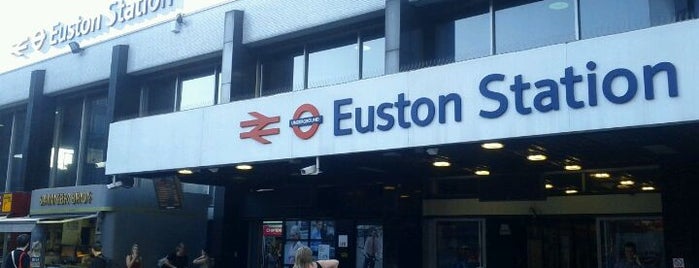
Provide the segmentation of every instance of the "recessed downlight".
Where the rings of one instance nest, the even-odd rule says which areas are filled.
[[[486,176],[490,175],[490,171],[486,169],[479,169],[475,170],[474,174],[480,176]]]
[[[611,177],[609,173],[603,172],[599,172],[597,173],[592,173],[591,175],[593,178],[602,179],[610,178]]]
[[[550,183],[546,183],[545,185],[545,189],[553,189],[554,187],[554,185]]]
[[[253,167],[251,165],[245,164],[241,164],[236,166],[236,169],[241,170],[251,170]]]
[[[451,163],[447,161],[439,160],[441,161],[437,161],[433,162],[433,166],[438,167],[447,167],[451,166]]]
[[[539,153],[528,154],[527,159],[530,161],[543,161],[547,159],[547,156],[543,154]]]
[[[184,175],[188,175],[193,174],[193,171],[189,169],[183,169],[176,171],[180,174]]]
[[[567,2],[561,1],[557,1],[550,4],[548,5],[549,9],[556,10],[561,10],[565,9],[569,7],[569,5]]]
[[[483,148],[489,150],[495,150],[504,148],[504,144],[497,142],[490,142],[488,143],[484,143],[480,146]]]
[[[396,189],[396,187],[391,185],[387,185],[382,188],[385,190],[391,191]]]
[[[655,189],[655,187],[651,186],[643,186],[642,189],[644,191],[654,191]]]
[[[259,192],[271,192],[275,190],[276,189],[270,188],[261,188],[254,191]]]
[[[578,193],[578,190],[574,189],[569,189],[564,192],[567,194],[574,194]]]
[[[632,180],[627,180],[629,179],[620,181],[620,184],[623,185],[630,186],[635,184],[636,183]]]
[[[581,165],[575,164],[566,164],[564,167],[565,170],[572,171],[577,171],[582,169]]]

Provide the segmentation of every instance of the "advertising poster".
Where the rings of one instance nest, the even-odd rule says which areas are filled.
[[[357,268],[382,268],[383,230],[381,225],[357,225]]]

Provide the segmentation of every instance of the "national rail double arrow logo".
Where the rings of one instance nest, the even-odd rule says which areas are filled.
[[[253,127],[253,129],[247,132],[240,133],[240,139],[250,138],[254,140],[263,144],[268,144],[272,142],[262,136],[266,136],[279,134],[280,130],[279,128],[275,128],[265,129],[269,124],[276,123],[280,123],[280,116],[269,117],[257,112],[249,112],[248,114],[254,117],[255,119],[240,122],[240,127],[244,128],[249,127]]]

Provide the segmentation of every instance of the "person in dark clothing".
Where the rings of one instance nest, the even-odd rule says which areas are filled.
[[[175,252],[168,255],[167,258],[168,261],[163,265],[170,268],[187,268],[189,263],[189,260],[185,250],[185,246],[184,243],[180,242],[176,248]]]
[[[93,256],[90,263],[90,268],[107,268],[107,261],[105,257],[102,253],[102,246],[99,241],[92,245],[91,251]]]
[[[28,250],[30,240],[30,236],[26,234],[22,234],[17,237],[17,243],[18,247],[10,252],[5,258],[3,262],[3,268],[30,268],[30,256],[26,253]]]

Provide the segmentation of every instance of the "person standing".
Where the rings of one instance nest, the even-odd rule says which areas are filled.
[[[91,250],[93,257],[90,263],[89,267],[92,268],[107,268],[107,261],[105,257],[102,253],[102,245],[99,243],[101,242],[97,242],[92,246]]]
[[[338,268],[339,265],[339,261],[334,259],[313,261],[313,253],[310,248],[305,246],[300,246],[295,253],[295,259],[293,268]]]
[[[185,246],[184,243],[180,242],[176,248],[175,252],[174,253],[170,253],[167,257],[167,262],[165,262],[164,266],[171,268],[187,268],[189,263],[189,260],[185,250]]]
[[[17,243],[18,247],[10,252],[3,262],[3,267],[8,268],[30,268],[30,256],[26,253],[28,249],[30,237],[26,234],[22,234],[17,237]]]
[[[374,268],[376,261],[381,249],[381,245],[379,240],[378,233],[376,229],[371,229],[371,235],[366,238],[364,245],[364,258],[365,256],[364,264],[363,268]]]
[[[126,256],[126,264],[127,268],[141,268],[142,266],[142,256],[140,255],[139,248],[138,244],[133,244],[130,254]]]

